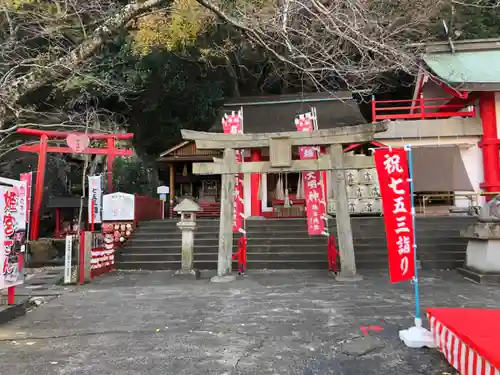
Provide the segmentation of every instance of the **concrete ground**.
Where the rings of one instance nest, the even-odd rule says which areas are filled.
[[[365,273],[364,281],[354,284],[337,283],[321,271],[253,272],[231,284],[209,284],[207,275],[200,281],[177,280],[170,272],[130,271],[101,277],[89,285],[65,292],[18,319],[0,327],[0,374],[35,375],[65,374],[92,375],[156,374],[161,375],[228,374],[339,374],[348,375],[381,374],[455,374],[436,350],[407,349],[398,339],[398,331],[412,325],[413,300],[412,289],[409,283],[391,286],[386,275]],[[500,307],[500,287],[484,287],[467,282],[453,271],[422,275],[423,306],[453,306]]]

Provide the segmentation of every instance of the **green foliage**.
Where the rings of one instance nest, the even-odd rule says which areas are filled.
[[[157,48],[162,48],[172,51],[177,51],[192,47],[200,36],[213,21],[213,17],[211,13],[199,5],[196,0],[174,0],[171,7],[168,11],[160,12],[149,15],[142,18],[138,21],[138,27],[133,39],[133,49],[136,54],[143,56],[147,55]]]
[[[483,7],[463,6],[456,6],[456,13],[453,19],[453,23],[452,32],[456,31],[460,32],[459,39],[465,39],[497,38],[500,37],[500,7],[488,8]]]
[[[140,79],[141,92],[131,103],[132,107],[129,113],[130,117],[131,130],[135,133],[135,141],[138,152],[150,155],[156,155],[180,141],[180,129],[185,128],[206,130],[212,125],[218,108],[223,101],[224,93],[223,75],[195,62],[189,62],[167,51],[155,51],[137,62],[135,69]]]
[[[157,180],[154,165],[148,166],[140,159],[136,157],[132,157],[128,158],[119,158],[115,159],[113,171],[113,184],[115,191],[125,192],[130,194],[149,195],[151,196],[156,194]]]

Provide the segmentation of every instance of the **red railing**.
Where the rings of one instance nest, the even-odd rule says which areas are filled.
[[[457,116],[464,117],[476,117],[476,111],[474,105],[471,109],[461,104],[449,104],[454,98],[427,98],[421,97],[418,99],[391,100],[382,100],[380,101],[372,100],[372,121],[375,122],[382,120],[413,119],[425,119],[448,118]]]
[[[136,225],[142,221],[146,221],[153,220],[163,219],[164,211],[164,202],[159,199],[146,196],[142,196],[134,194],[134,225]]]

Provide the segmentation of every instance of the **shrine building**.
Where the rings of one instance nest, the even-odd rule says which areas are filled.
[[[455,212],[464,212],[472,206],[479,206],[487,199],[500,191],[500,162],[498,149],[500,130],[500,72],[500,39],[466,41],[444,42],[428,44],[420,60],[420,69],[412,98],[396,98],[392,100],[371,100],[371,113],[362,113],[351,92],[322,93],[256,97],[242,97],[228,101],[223,105],[220,115],[211,131],[222,131],[221,120],[223,115],[243,110],[243,133],[295,131],[295,117],[316,108],[318,129],[357,125],[369,122],[388,121],[388,131],[376,134],[372,145],[345,145],[344,151],[370,155],[369,147],[386,146],[399,147],[409,144],[413,146],[414,181],[417,198],[417,212],[421,214],[449,214]],[[192,163],[222,157],[219,151],[197,150],[193,141],[185,141],[162,153],[158,159],[160,179],[171,187],[171,208],[174,199],[190,195],[198,199],[206,216],[219,217],[220,176],[201,176],[192,174]],[[299,173],[281,174],[244,175],[244,208],[246,216],[283,217],[305,217],[300,191]],[[376,206],[374,196],[359,194],[359,188],[348,196],[353,202],[351,214],[377,213],[367,206]],[[244,150],[244,161],[269,161],[268,149]],[[334,197],[329,185],[330,176],[325,173],[328,199]],[[285,200],[293,203],[284,206]],[[294,159],[299,157],[296,149]]]
[[[295,120],[297,115],[311,111],[311,107],[316,107],[319,129],[323,129],[367,123],[360,110],[358,105],[351,92],[336,92],[293,95],[242,97],[225,103],[214,126],[211,131],[223,132],[221,122],[224,114],[243,110],[243,133],[260,133],[290,131],[296,131]],[[160,179],[170,186],[171,199],[186,196],[194,196],[205,210],[199,215],[204,216],[218,217],[220,209],[220,176],[202,176],[192,174],[192,163],[201,161],[212,162],[214,157],[221,158],[222,154],[218,151],[196,149],[194,141],[184,141],[161,154],[157,160],[160,167]],[[296,195],[299,185],[299,173],[254,175],[244,175],[244,211],[246,216],[258,216],[271,217],[275,216],[298,217],[305,217],[304,207],[305,201]],[[268,149],[244,150],[244,161],[269,161]],[[289,210],[278,209],[283,208],[286,189],[290,200],[294,203]],[[293,158],[298,159],[298,150],[295,148]],[[327,195],[332,198],[333,193]],[[174,204],[171,200],[170,207]]]

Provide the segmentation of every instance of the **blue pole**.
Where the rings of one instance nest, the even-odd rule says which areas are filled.
[[[412,154],[412,150],[410,144],[404,147],[406,148],[408,158],[409,174],[410,196],[411,200],[412,220],[414,232],[413,234],[414,236],[413,248],[414,252],[414,261],[415,267],[413,285],[414,283],[415,301],[415,318],[420,320],[420,308],[419,285],[418,273],[417,260],[417,251],[416,228],[416,220],[414,200],[414,190],[413,173]]]

